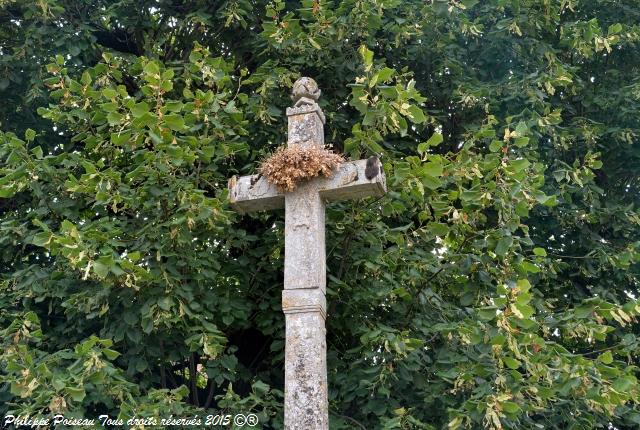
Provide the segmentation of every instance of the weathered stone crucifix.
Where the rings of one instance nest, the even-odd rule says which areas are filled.
[[[232,178],[229,182],[230,200],[234,209],[242,213],[285,208],[285,253],[284,286],[282,293],[282,304],[286,325],[285,362],[285,401],[284,408],[285,430],[328,430],[328,412],[325,321],[326,315],[325,202],[383,195],[386,191],[385,175],[377,158],[344,162],[330,178],[319,177],[304,181],[294,191],[282,193],[264,177],[257,175]],[[315,82],[309,78],[300,78],[293,86],[294,107],[287,108],[288,124],[288,146],[296,145],[324,147],[324,114],[316,102],[320,92]]]

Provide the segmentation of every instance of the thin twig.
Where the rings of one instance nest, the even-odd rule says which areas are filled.
[[[596,257],[590,255],[580,256],[570,256],[555,254],[550,253],[547,255],[558,258],[575,259],[591,259]]]
[[[261,358],[261,354],[263,353],[269,342],[269,339],[267,339],[263,344],[260,350],[256,353],[254,358],[251,362],[248,367],[248,368],[250,371],[255,364],[258,359]]]
[[[617,344],[612,346],[611,346],[597,350],[585,352],[586,353],[573,353],[576,355],[586,356],[600,353],[615,349],[616,348],[621,346],[621,344]]]
[[[175,371],[170,371],[172,372],[168,372],[167,375],[169,379],[172,384],[172,387],[170,388],[177,388],[177,387],[182,384],[178,384],[176,377],[173,372]]]
[[[164,362],[161,362],[160,366],[161,380],[161,385],[163,389],[167,389],[166,371],[165,369]],[[160,350],[161,360],[164,360],[164,345],[162,339],[160,339],[159,344]]]
[[[346,419],[360,427],[361,429],[366,430],[367,430],[367,428],[359,422],[353,418],[348,416],[337,413],[335,409],[333,409],[333,411],[335,415]]]
[[[350,235],[347,238],[346,242],[342,248],[344,249],[342,258],[336,278],[341,280],[342,276],[345,266],[350,245],[355,231],[352,231]]]

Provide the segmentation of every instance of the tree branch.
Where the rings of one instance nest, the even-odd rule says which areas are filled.
[[[193,404],[197,407],[199,406],[199,402],[197,384],[197,359],[195,353],[192,353],[189,359],[189,365],[190,381],[192,394],[192,398]]]
[[[358,421],[351,417],[337,413],[335,409],[333,409],[333,413],[337,416],[346,419],[352,423],[356,425],[360,428],[364,430],[367,430],[367,428],[362,424]]]

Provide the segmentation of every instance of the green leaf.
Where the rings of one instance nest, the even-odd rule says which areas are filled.
[[[492,141],[489,146],[489,150],[492,152],[497,152],[502,149],[503,145],[503,142],[499,140],[492,140]]]
[[[461,0],[461,3],[466,7],[464,8],[469,9],[475,6],[479,1],[480,0]]]
[[[86,395],[84,388],[80,387],[66,387],[65,389],[65,393],[70,396],[73,401],[78,402],[82,402]]]
[[[53,237],[52,233],[47,231],[48,232],[41,232],[36,234],[33,238],[31,243],[36,246],[43,247],[44,247],[48,246],[51,241]]]
[[[135,362],[135,370],[138,372],[143,372],[148,368],[148,364],[146,360],[143,358],[139,357]]]
[[[36,135],[36,133],[34,129],[28,128],[25,132],[25,140],[29,142],[31,142],[35,139]]]
[[[422,123],[426,120],[426,117],[423,112],[419,107],[415,105],[412,105],[407,109],[409,113],[409,117],[413,123],[419,124]]]
[[[403,116],[401,116],[397,118],[398,120],[400,132],[400,136],[402,137],[406,136],[408,127],[408,125],[406,121]]]
[[[163,80],[171,80],[174,76],[174,71],[171,69],[167,69],[162,72],[161,76]]]
[[[127,254],[127,257],[132,260],[130,261],[137,262],[141,257],[141,255],[139,251],[135,251]]]
[[[14,196],[17,191],[14,187],[10,187],[4,186],[0,188],[0,198],[8,198]]]
[[[383,83],[390,79],[396,72],[395,70],[387,67],[385,67],[382,69],[377,73],[378,77],[378,82],[382,82]]]
[[[491,344],[494,345],[503,345],[506,341],[506,337],[503,335],[496,335],[498,336],[494,336],[491,340]]]
[[[103,103],[99,105],[105,112],[115,112],[118,110],[119,106],[119,104],[115,102],[109,102],[107,103]]]
[[[624,393],[625,394],[629,392],[633,387],[637,386],[637,379],[632,376],[624,376],[613,381],[612,386],[614,389],[620,393]]]
[[[91,84],[92,80],[91,76],[88,71],[84,71],[81,78],[81,83],[85,85],[85,86]]]
[[[110,99],[117,97],[118,93],[115,89],[108,87],[109,88],[105,88],[102,90],[102,94],[105,98]]]
[[[448,12],[449,8],[449,1],[447,0],[433,0],[431,3],[432,7],[436,13],[436,14],[440,15],[444,15]]]
[[[591,317],[595,309],[594,306],[590,305],[585,305],[577,307],[574,311],[574,312],[577,318],[583,319],[584,318]]]
[[[144,67],[144,72],[149,75],[159,75],[160,73],[160,69],[158,65],[155,61],[149,61]]]
[[[513,242],[513,237],[509,236],[505,236],[501,238],[500,238],[494,250],[495,254],[499,256],[504,256],[511,246]]]
[[[364,63],[365,67],[365,71],[369,71],[371,68],[373,64],[373,52],[371,51],[364,44],[362,45],[361,45],[358,51]]]
[[[116,112],[110,112],[107,116],[107,120],[109,124],[109,125],[114,126],[119,125],[122,121],[124,117],[120,114]]]
[[[510,357],[502,357],[501,359],[505,365],[509,368],[513,370],[515,370],[519,368],[521,364],[520,361]]]
[[[611,351],[607,351],[602,354],[598,356],[598,360],[603,363],[606,364],[611,364],[613,361],[613,357]]]
[[[537,247],[533,249],[533,251],[536,256],[540,256],[545,257],[547,256],[547,254],[546,250],[542,248]]]
[[[523,303],[516,302],[511,305],[511,309],[518,318],[526,319],[531,318],[535,311],[533,307],[527,304]]]
[[[151,318],[143,318],[141,322],[141,326],[144,333],[146,334],[150,334],[153,330],[154,326],[153,321]]]
[[[36,158],[37,159],[42,159],[43,157],[43,151],[41,147],[39,146],[35,146],[31,151],[31,152]]]
[[[518,137],[522,137],[523,136],[528,132],[528,128],[525,122],[521,121],[517,124],[515,131]]]
[[[530,162],[526,159],[516,159],[518,160],[513,160],[510,162],[510,166],[512,167],[515,172],[520,172],[526,169],[530,164]]]
[[[123,317],[124,321],[129,325],[135,325],[138,321],[138,315],[135,313],[129,310],[128,310],[124,312]]]
[[[424,186],[431,190],[435,190],[440,187],[442,186],[442,182],[439,178],[432,176],[428,175],[424,175],[421,179]]]
[[[161,87],[163,91],[168,92],[172,90],[173,88],[173,82],[170,80],[164,80],[166,81],[162,81]]]
[[[527,146],[529,142],[529,137],[518,137],[520,138],[516,138],[514,142],[515,146],[519,147],[520,148]]]
[[[159,145],[163,143],[163,140],[161,136],[155,132],[151,130],[149,131],[149,135],[154,144]]]
[[[159,307],[164,310],[169,310],[173,304],[173,300],[169,297],[164,297],[160,299],[159,298],[158,303]]]
[[[120,276],[125,274],[126,273],[120,266],[120,265],[114,262],[114,263],[110,265],[110,272],[117,276]]]
[[[493,307],[486,307],[477,309],[478,315],[479,318],[484,321],[490,321],[496,318],[497,314],[497,310],[496,308],[492,306]]]
[[[51,385],[58,391],[60,391],[64,389],[66,385],[64,381],[63,380],[63,376],[59,374],[52,376]]]
[[[443,237],[447,235],[449,231],[449,227],[446,224],[434,222],[428,224],[428,228],[431,232],[433,235]]]
[[[558,204],[556,195],[547,196],[545,195],[541,195],[539,196],[535,196],[537,201],[545,206],[550,207],[556,206]]]
[[[260,396],[264,396],[266,394],[270,391],[270,389],[269,385],[268,385],[263,382],[258,380],[252,384],[252,390],[257,394]]]
[[[102,353],[110,360],[115,360],[120,354],[119,352],[109,349],[105,348],[103,350],[102,348]]]
[[[519,305],[524,305],[528,304],[531,300],[533,296],[529,293],[525,291],[521,291],[517,296],[515,304],[516,303]]]
[[[516,284],[517,286],[520,291],[525,293],[529,291],[531,289],[531,285],[529,281],[530,280],[524,279],[519,279]]]
[[[311,37],[308,38],[308,39],[310,43],[314,48],[319,50],[323,48],[318,43],[317,41],[316,41]]]
[[[106,278],[107,275],[109,271],[109,266],[99,261],[94,261],[93,264],[93,269],[97,276],[102,279]]]
[[[376,113],[374,110],[368,109],[370,110],[367,110],[362,121],[362,125],[365,126],[371,126],[375,124],[376,117]]]
[[[516,403],[507,401],[499,403],[501,406],[503,411],[510,414],[516,414],[520,412],[521,410],[520,406]]]
[[[117,146],[121,146],[125,144],[129,141],[131,137],[131,133],[129,132],[126,132],[122,133],[111,133],[110,138],[111,142],[115,145]]]
[[[172,112],[179,112],[183,109],[184,105],[182,102],[178,101],[167,101],[165,105],[167,111]],[[145,114],[149,109],[148,105],[147,104]],[[146,104],[147,103],[141,102],[142,103]]]
[[[622,31],[623,27],[621,23],[616,23],[611,25],[610,25],[608,29],[608,35],[614,35],[619,33]]]
[[[435,133],[428,139],[427,144],[429,147],[433,147],[438,145],[443,141],[443,137],[441,133]]]
[[[164,122],[166,126],[175,131],[180,131],[184,130],[185,126],[184,118],[180,115],[174,114],[169,114],[171,115],[166,115],[164,118]]]
[[[540,272],[540,268],[536,265],[532,263],[527,261],[523,261],[520,266],[526,271],[529,272],[534,273],[538,273]]]
[[[424,164],[421,169],[421,173],[431,176],[436,177],[442,176],[443,172],[443,167],[441,163],[439,162],[433,162],[431,161]]]

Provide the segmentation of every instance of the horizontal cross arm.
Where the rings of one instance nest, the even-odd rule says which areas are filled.
[[[376,160],[377,166],[372,176],[371,172],[366,172],[368,160],[347,161],[340,165],[337,170],[331,178],[315,178],[319,193],[325,201],[334,201],[363,198],[370,196],[383,196],[386,191],[386,180],[380,162]],[[276,186],[268,182],[264,176],[257,175],[234,177],[229,180],[230,201],[233,208],[240,213],[247,213],[266,210],[284,209],[284,193],[278,190]],[[369,173],[370,178],[366,178]]]
[[[265,210],[274,210],[284,208],[284,193],[280,192],[275,185],[269,183],[265,177],[261,175],[251,175],[238,178],[234,176],[230,179],[228,183],[230,203],[233,209],[242,214]]]
[[[324,200],[330,202],[335,201],[357,199],[372,196],[380,197],[386,193],[386,180],[385,175],[379,160],[375,159],[374,173],[367,178],[367,164],[368,160],[363,159],[361,160],[351,161],[341,164],[336,173],[330,178],[326,178],[320,181],[319,186],[319,190],[320,194]]]

